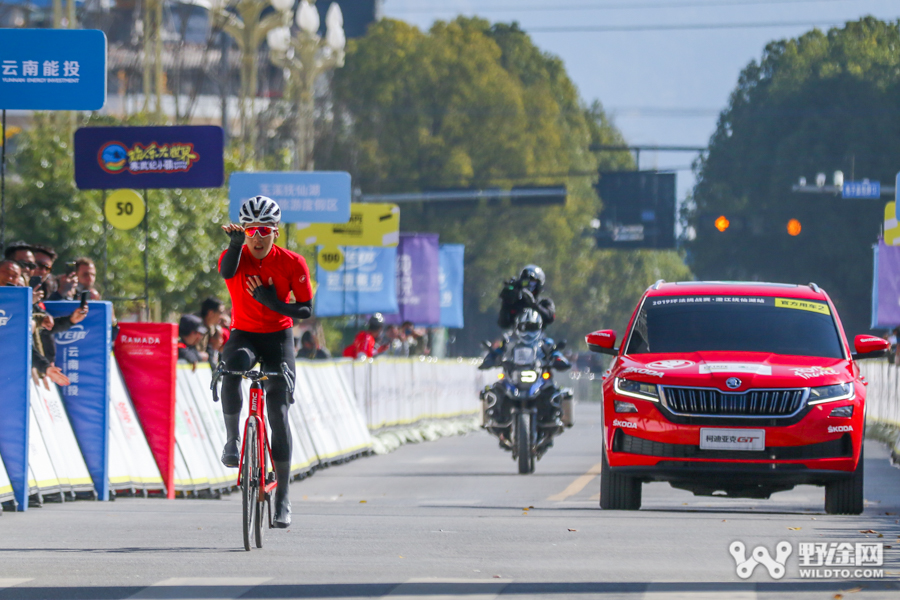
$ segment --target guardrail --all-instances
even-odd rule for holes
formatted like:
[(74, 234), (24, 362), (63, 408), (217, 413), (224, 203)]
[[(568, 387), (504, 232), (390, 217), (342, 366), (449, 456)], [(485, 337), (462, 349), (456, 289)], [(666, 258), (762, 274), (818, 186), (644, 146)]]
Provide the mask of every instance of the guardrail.
[(892, 447), (892, 459), (894, 463), (900, 464), (900, 369), (886, 360), (866, 360), (859, 363), (862, 376), (868, 381), (866, 404), (866, 436), (886, 442)]

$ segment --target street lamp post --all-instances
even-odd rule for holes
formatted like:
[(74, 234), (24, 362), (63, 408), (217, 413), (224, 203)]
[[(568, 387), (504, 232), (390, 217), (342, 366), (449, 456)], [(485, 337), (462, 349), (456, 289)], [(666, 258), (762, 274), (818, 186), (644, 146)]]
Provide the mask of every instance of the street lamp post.
[(298, 30), (293, 30), (288, 26), (274, 28), (268, 32), (267, 41), (270, 48), (270, 61), (285, 70), (285, 97), (295, 104), (291, 130), (294, 147), (291, 167), (295, 170), (313, 170), (314, 133), (314, 86), (319, 75), (329, 70), (343, 66), (346, 40), (343, 28), (343, 16), (337, 3), (332, 3), (326, 14), (326, 34), (324, 39), (317, 34), (320, 25), (318, 12), (311, 0), (300, 0), (295, 19)]
[[(250, 156), (255, 154), (258, 136), (258, 129), (253, 121), (256, 115), (256, 99), (258, 84), (258, 49), (262, 41), (272, 29), (283, 27), (289, 17), (294, 0), (239, 0), (233, 3), (226, 1), (213, 6), (212, 12), (222, 23), (221, 28), (233, 38), (241, 53), (239, 108), (241, 135), (250, 149)], [(270, 5), (277, 10), (265, 16), (261, 14)]]

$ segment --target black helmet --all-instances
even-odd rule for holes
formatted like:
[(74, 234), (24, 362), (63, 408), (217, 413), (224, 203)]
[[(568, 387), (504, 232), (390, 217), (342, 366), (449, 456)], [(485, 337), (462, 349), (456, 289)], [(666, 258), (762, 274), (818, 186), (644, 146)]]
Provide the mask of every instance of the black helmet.
[(540, 331), (542, 328), (542, 319), (539, 313), (536, 310), (526, 309), (517, 320), (517, 329), (521, 332), (531, 332)]
[[(520, 276), (520, 280), (535, 295), (541, 292), (545, 283), (546, 278), (543, 270), (538, 266), (530, 263), (523, 268)], [(530, 281), (531, 285), (528, 285)]]
[(368, 323), (368, 330), (372, 331), (383, 328), (384, 323), (384, 319), (381, 313), (375, 313), (369, 318)]

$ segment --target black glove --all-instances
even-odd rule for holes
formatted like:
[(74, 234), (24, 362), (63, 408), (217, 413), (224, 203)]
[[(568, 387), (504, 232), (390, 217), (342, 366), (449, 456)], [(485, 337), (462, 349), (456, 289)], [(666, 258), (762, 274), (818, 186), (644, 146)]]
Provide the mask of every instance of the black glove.
[(275, 307), (279, 301), (276, 293), (275, 286), (269, 286), (261, 285), (254, 290), (253, 297), (259, 302), (270, 309), (275, 310)]
[(230, 239), (230, 244), (235, 245), (243, 245), (245, 237), (245, 234), (243, 230), (237, 230), (228, 232)]
[(522, 289), (521, 295), (528, 307), (533, 308), (537, 307), (537, 303), (531, 291), (527, 289)]

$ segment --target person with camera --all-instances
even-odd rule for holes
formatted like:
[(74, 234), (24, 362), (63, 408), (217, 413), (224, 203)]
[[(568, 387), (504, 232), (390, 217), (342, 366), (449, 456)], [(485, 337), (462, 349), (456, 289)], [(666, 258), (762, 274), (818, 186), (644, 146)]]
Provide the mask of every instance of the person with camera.
[[(240, 224), (229, 224), (222, 227), (230, 238), (229, 246), (220, 256), (218, 270), (225, 280), (232, 302), (232, 327), (229, 339), (222, 350), (222, 361), (227, 371), (247, 371), (259, 361), (264, 372), (281, 372), (283, 364), (295, 375), (293, 319), (305, 319), (311, 317), (312, 295), (309, 273), (304, 257), (275, 245), (282, 211), (276, 203), (266, 196), (256, 196), (244, 202), (240, 209)], [(275, 527), (286, 528), (291, 524), (291, 508), (289, 497), (291, 438), (288, 410), (293, 400), (283, 377), (273, 377), (265, 381), (267, 400), (266, 405), (271, 433), (271, 449), (277, 480), (274, 521)], [(234, 375), (224, 375), (221, 395), (227, 438), (221, 461), (228, 467), (238, 467), (240, 457), (239, 434), (241, 404), (241, 377)], [(292, 291), (296, 303), (288, 303)]]
[(547, 279), (544, 272), (538, 265), (530, 264), (523, 268), (518, 278), (512, 278), (507, 281), (500, 293), (501, 305), (498, 321), (498, 325), (505, 330), (512, 328), (515, 324), (517, 316), (527, 309), (532, 309), (538, 313), (542, 320), (542, 328), (545, 328), (555, 320), (555, 303), (549, 298), (539, 298)]

